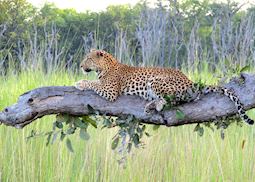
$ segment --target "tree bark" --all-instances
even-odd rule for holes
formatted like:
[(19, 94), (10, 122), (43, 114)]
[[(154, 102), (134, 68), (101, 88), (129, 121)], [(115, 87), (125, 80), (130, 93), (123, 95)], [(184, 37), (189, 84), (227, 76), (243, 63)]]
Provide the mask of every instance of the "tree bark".
[[(87, 115), (90, 113), (88, 105), (92, 106), (96, 110), (102, 115), (120, 116), (127, 115), (133, 115), (144, 123), (171, 126), (177, 126), (181, 125), (206, 122), (224, 116), (231, 116), (237, 113), (237, 111), (234, 105), (226, 96), (213, 93), (207, 95), (196, 101), (178, 106), (178, 109), (184, 113), (185, 117), (181, 119), (176, 118), (176, 109), (148, 114), (144, 113), (144, 108), (147, 102), (144, 100), (136, 96), (121, 96), (114, 102), (110, 102), (97, 95), (92, 91), (81, 91), (71, 86), (52, 86), (50, 87), (41, 87), (27, 92), (20, 96), (17, 103), (4, 109), (0, 114), (0, 122), (6, 125), (22, 128), (38, 118), (48, 115), (62, 113), (78, 116)], [(234, 91), (244, 105), (245, 109), (255, 108), (255, 75), (249, 74), (241, 74), (241, 78), (234, 78), (228, 83), (223, 86)]]

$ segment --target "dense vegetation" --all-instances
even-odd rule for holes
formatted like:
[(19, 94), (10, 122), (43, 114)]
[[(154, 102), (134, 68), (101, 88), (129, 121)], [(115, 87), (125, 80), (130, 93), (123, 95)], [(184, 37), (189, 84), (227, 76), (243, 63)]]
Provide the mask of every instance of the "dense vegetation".
[(254, 16), (255, 8), (251, 6), (245, 10), (242, 5), (230, 1), (227, 3), (217, 3), (206, 0), (187, 0), (178, 2), (173, 0), (165, 1), (158, 1), (156, 5), (152, 7), (147, 5), (146, 1), (138, 3), (136, 6), (132, 7), (128, 5), (114, 6), (108, 6), (107, 11), (97, 12), (90, 11), (79, 13), (72, 9), (60, 9), (52, 4), (46, 4), (40, 9), (35, 8), (24, 0), (2, 0), (0, 3), (0, 68), (3, 75), (9, 67), (14, 67), (18, 70), (29, 68), (41, 68), (47, 71), (57, 67), (66, 68), (76, 68), (77, 64), (85, 53), (91, 48), (99, 48), (107, 50), (116, 56), (122, 61), (130, 64), (139, 65), (160, 65), (177, 67), (184, 66), (193, 70), (202, 67), (204, 62), (208, 64), (210, 69), (215, 70), (219, 65), (222, 70), (226, 72), (229, 65), (235, 68), (239, 66), (254, 63), (255, 59), (254, 36), (255, 38), (255, 21)]

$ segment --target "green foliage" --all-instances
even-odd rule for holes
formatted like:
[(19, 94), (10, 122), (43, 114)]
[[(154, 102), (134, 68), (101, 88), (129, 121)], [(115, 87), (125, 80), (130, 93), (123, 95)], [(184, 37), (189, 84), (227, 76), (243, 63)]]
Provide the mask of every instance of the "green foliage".
[(97, 128), (97, 124), (95, 120), (92, 119), (88, 116), (82, 116), (82, 120), (89, 123), (95, 128)]
[(181, 120), (185, 118), (185, 115), (181, 110), (177, 109), (176, 112), (176, 119)]
[[(100, 117), (103, 121), (102, 125), (102, 129), (107, 127), (108, 128), (118, 127), (119, 129), (117, 133), (113, 138), (111, 146), (112, 150), (118, 150), (122, 157), (121, 158), (122, 164), (125, 160), (123, 159), (126, 158), (126, 154), (131, 152), (132, 147), (140, 148), (143, 144), (141, 140), (144, 135), (149, 136), (148, 132), (146, 132), (146, 126), (139, 121), (131, 115), (120, 118), (111, 119), (108, 117)], [(76, 116), (72, 116), (67, 114), (59, 114), (56, 116), (56, 120), (53, 124), (53, 130), (45, 133), (45, 134), (41, 133), (40, 136), (47, 136), (47, 140), (46, 145), (53, 144), (56, 140), (59, 135), (60, 141), (63, 141), (65, 138), (67, 148), (70, 152), (74, 152), (71, 141), (69, 137), (70, 136), (76, 133), (77, 130), (79, 130), (79, 135), (82, 140), (89, 140), (90, 136), (87, 131), (89, 126), (90, 125), (97, 129), (96, 118), (92, 119), (95, 115), (85, 116), (80, 117)], [(29, 139), (33, 138), (39, 135), (33, 129), (30, 135), (26, 138)], [(157, 125), (153, 126), (153, 130), (156, 130), (160, 127)], [(95, 110), (89, 105), (91, 111), (95, 112)]]
[(153, 130), (158, 130), (160, 127), (160, 125), (154, 125), (153, 128)]
[(228, 69), (224, 72), (221, 73), (223, 76), (220, 77), (230, 78), (234, 76), (239, 76), (241, 73), (246, 72), (250, 72), (252, 69), (251, 64), (248, 64), (243, 66), (239, 64), (233, 65), (231, 64), (233, 64), (231, 60), (225, 60), (224, 63)]
[(245, 66), (241, 68), (240, 67), (239, 73), (241, 73), (246, 72), (251, 70), (251, 65), (247, 65)]
[(68, 137), (76, 133), (77, 129), (79, 131), (79, 135), (82, 140), (89, 140), (90, 136), (87, 130), (90, 125), (97, 129), (97, 122), (90, 117), (88, 116), (79, 117), (66, 114), (59, 114), (56, 116), (56, 120), (53, 124), (52, 131), (50, 131), (45, 133), (41, 133), (37, 134), (33, 129), (27, 139), (30, 139), (39, 136), (47, 136), (46, 146), (50, 145), (48, 144), (53, 144), (56, 140), (58, 137), (62, 142), (65, 138), (66, 142), (66, 146), (70, 152), (74, 152), (71, 141)]
[(66, 140), (66, 145), (68, 149), (70, 152), (74, 152), (71, 142), (71, 141), (68, 137)]
[(208, 85), (204, 84), (206, 83), (204, 82), (200, 79), (194, 84), (194, 88), (195, 90), (194, 91), (202, 90)]
[(195, 128), (194, 127), (194, 132), (198, 132), (196, 133), (200, 136), (203, 136), (204, 132), (204, 127), (211, 129), (213, 132), (217, 130), (220, 132), (220, 136), (222, 140), (225, 138), (225, 130), (235, 123), (237, 124), (235, 125), (242, 128), (243, 122), (237, 114), (237, 116), (227, 117), (219, 118), (215, 120), (209, 122), (205, 122), (201, 124), (197, 124)]
[[(52, 131), (37, 134), (33, 129), (27, 139), (31, 139), (40, 136), (46, 136), (46, 146), (55, 142), (58, 137), (62, 141), (66, 140), (66, 146), (70, 152), (74, 152), (71, 141), (69, 137), (79, 131), (80, 139), (87, 141), (91, 138), (88, 132), (88, 128), (90, 125), (97, 129), (96, 114), (92, 114), (89, 116), (85, 116), (79, 117), (66, 114), (59, 114), (56, 116), (56, 120), (53, 124)], [(132, 146), (139, 148), (143, 145), (142, 144), (141, 140), (144, 135), (150, 136), (148, 132), (145, 131), (146, 127), (145, 125), (131, 115), (129, 115), (124, 117), (111, 119), (109, 117), (103, 116), (100, 118), (103, 120), (101, 129), (106, 128), (120, 127), (117, 133), (113, 138), (111, 147), (113, 151), (117, 149), (122, 156), (122, 160), (126, 153), (130, 153)], [(91, 112), (96, 113), (96, 111), (91, 106), (87, 106), (89, 107)], [(154, 125), (153, 130), (157, 130), (159, 127), (159, 125)]]
[[(145, 125), (139, 122), (139, 120), (138, 120), (131, 115), (121, 118), (117, 118), (115, 121), (115, 127), (118, 126), (119, 128), (119, 130), (115, 136), (114, 136), (112, 144), (112, 149), (116, 149), (118, 145), (119, 146), (119, 150), (123, 151), (122, 152), (126, 151), (129, 153), (131, 150), (132, 146), (134, 146), (137, 148), (141, 147), (142, 146), (141, 139), (143, 137), (146, 127)], [(121, 140), (121, 143), (118, 142)]]
[(81, 139), (85, 140), (89, 140), (90, 138), (90, 136), (86, 130), (87, 129), (81, 128), (80, 130), (80, 134), (79, 135)]
[(176, 97), (175, 96), (175, 95), (165, 95), (164, 98), (166, 101), (167, 102), (164, 106), (163, 110), (169, 110), (173, 108), (174, 108), (175, 104)]
[(197, 132), (199, 136), (203, 136), (204, 132), (204, 128), (199, 125), (201, 124), (197, 124), (195, 128), (194, 127), (194, 132)]
[(111, 148), (113, 149), (111, 150), (115, 150), (117, 147), (119, 143), (119, 139), (121, 139), (119, 137), (115, 137), (112, 142)]

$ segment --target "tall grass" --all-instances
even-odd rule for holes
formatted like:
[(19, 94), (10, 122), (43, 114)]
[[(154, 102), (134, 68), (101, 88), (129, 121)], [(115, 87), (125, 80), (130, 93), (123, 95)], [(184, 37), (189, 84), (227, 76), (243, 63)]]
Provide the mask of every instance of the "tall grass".
[[(224, 140), (222, 140), (218, 131), (213, 132), (207, 128), (203, 137), (199, 137), (196, 133), (193, 132), (194, 126), (185, 126), (168, 128), (166, 127), (161, 127), (156, 131), (149, 130), (152, 136), (148, 138), (144, 138), (145, 145), (144, 149), (135, 150), (128, 156), (125, 170), (118, 164), (119, 154), (111, 150), (111, 146), (112, 138), (116, 132), (116, 129), (97, 129), (90, 128), (89, 132), (91, 136), (90, 140), (85, 142), (76, 135), (71, 137), (72, 142), (75, 153), (70, 153), (64, 143), (58, 140), (52, 145), (46, 146), (46, 137), (40, 137), (27, 141), (26, 138), (32, 129), (39, 131), (50, 131), (54, 120), (54, 116), (47, 116), (20, 130), (10, 127), (0, 126), (0, 173), (1, 181), (22, 181), (26, 182), (45, 181), (253, 181), (255, 178), (255, 145), (254, 140), (255, 134), (254, 127), (245, 125), (241, 128), (234, 125), (230, 126), (226, 131)], [(11, 74), (6, 77), (0, 77), (0, 109), (15, 102), (20, 94), (26, 91), (37, 87), (51, 85), (71, 85), (82, 77), (68, 73), (57, 71), (46, 75), (42, 72), (27, 71), (17, 75)], [(215, 82), (214, 77), (207, 73), (201, 73), (202, 77), (207, 79), (207, 84)], [(194, 79), (199, 79), (198, 74), (189, 74)], [(251, 117), (255, 118), (254, 113), (249, 113)]]

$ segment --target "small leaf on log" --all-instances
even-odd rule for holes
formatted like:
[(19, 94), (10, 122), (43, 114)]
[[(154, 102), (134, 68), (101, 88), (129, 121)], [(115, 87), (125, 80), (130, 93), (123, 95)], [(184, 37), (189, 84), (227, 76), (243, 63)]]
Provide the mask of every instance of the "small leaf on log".
[(185, 115), (181, 110), (177, 109), (176, 112), (176, 119), (181, 120), (185, 118)]
[(52, 134), (54, 133), (52, 131), (47, 133), (44, 135), (48, 135), (47, 139), (46, 146), (48, 146), (50, 142)]
[(132, 143), (128, 143), (127, 150), (129, 154), (132, 148)]
[(56, 127), (60, 129), (64, 128), (63, 127), (63, 126), (62, 122), (56, 121), (55, 124), (56, 122)]
[(89, 140), (90, 138), (90, 136), (85, 129), (80, 129), (80, 134), (79, 135), (81, 139), (85, 140)]
[(60, 140), (63, 141), (66, 135), (63, 131), (61, 131)]
[(88, 125), (89, 124), (84, 121), (85, 120), (82, 121), (78, 118), (77, 118), (74, 123), (74, 125), (80, 128), (87, 129)]
[(112, 150), (115, 150), (117, 148), (119, 141), (119, 137), (116, 137), (113, 141), (111, 146)]
[(52, 144), (56, 141), (58, 134), (58, 132), (56, 132), (55, 134), (54, 132), (51, 143)]
[(197, 124), (195, 128), (194, 127), (194, 132), (197, 132), (199, 136), (203, 136), (204, 132), (204, 128), (199, 125), (201, 124)]
[(153, 130), (158, 130), (160, 126), (161, 125), (153, 125)]
[(220, 132), (221, 138), (223, 141), (225, 137), (224, 130), (224, 129), (221, 129)]
[(246, 72), (250, 70), (251, 70), (251, 66), (249, 65), (244, 66), (242, 69), (241, 67), (240, 73)]
[(74, 152), (71, 142), (69, 138), (67, 138), (66, 143), (66, 145), (69, 151), (73, 153)]
[(204, 128), (202, 127), (200, 127), (198, 131), (198, 135), (201, 136), (203, 136), (204, 132)]
[(75, 128), (68, 128), (68, 131), (67, 129), (66, 134), (70, 135), (75, 133)]
[(68, 114), (58, 114), (56, 117), (56, 121), (61, 122), (67, 123), (66, 124), (70, 122), (70, 118)]
[(89, 117), (90, 116), (84, 116), (83, 115), (82, 120), (89, 123), (95, 128), (97, 128), (97, 122)]
[(138, 134), (135, 134), (133, 137), (133, 141), (135, 145), (135, 147), (138, 147), (140, 143)]

